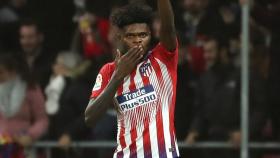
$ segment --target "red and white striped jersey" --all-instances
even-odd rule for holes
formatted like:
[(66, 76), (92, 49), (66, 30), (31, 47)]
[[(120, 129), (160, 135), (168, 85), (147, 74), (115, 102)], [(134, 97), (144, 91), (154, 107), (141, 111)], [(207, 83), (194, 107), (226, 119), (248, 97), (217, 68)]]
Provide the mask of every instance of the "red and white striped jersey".
[[(170, 158), (179, 157), (179, 153), (175, 134), (174, 123), (174, 113), (176, 94), (177, 71), (178, 53), (178, 49), (173, 52), (169, 52), (159, 43), (153, 50), (149, 52), (142, 62), (138, 64), (136, 69), (131, 74), (124, 78), (123, 82), (118, 89), (114, 99), (115, 99), (116, 105), (119, 107), (118, 120), (117, 148), (113, 158)], [(114, 63), (108, 63), (102, 67), (96, 81), (91, 97), (96, 98), (102, 92), (109, 82), (114, 71), (115, 67)]]

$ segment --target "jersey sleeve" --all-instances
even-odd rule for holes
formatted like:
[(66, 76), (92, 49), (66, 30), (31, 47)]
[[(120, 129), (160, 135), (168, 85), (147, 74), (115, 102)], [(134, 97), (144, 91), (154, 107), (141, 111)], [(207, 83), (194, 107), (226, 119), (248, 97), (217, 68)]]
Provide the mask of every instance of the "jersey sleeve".
[(169, 65), (172, 64), (174, 64), (174, 66), (177, 66), (178, 60), (178, 40), (176, 40), (176, 47), (174, 51), (171, 51), (173, 52), (167, 50), (162, 44), (163, 43), (158, 43), (154, 49), (153, 48), (153, 52), (154, 56), (163, 62)]
[(95, 83), (93, 87), (92, 92), (90, 98), (94, 98), (98, 97), (105, 88), (109, 82), (111, 77), (111, 71), (110, 64), (108, 64), (104, 65), (100, 70), (99, 73), (96, 78)]

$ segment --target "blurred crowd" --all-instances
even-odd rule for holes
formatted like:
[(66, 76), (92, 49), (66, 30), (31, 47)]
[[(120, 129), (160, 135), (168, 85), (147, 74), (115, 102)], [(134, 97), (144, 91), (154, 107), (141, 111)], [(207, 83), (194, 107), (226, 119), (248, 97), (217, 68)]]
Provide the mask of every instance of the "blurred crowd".
[[(110, 13), (114, 8), (133, 2), (133, 0), (109, 0), (103, 1), (86, 0), (0, 0), (0, 158), (46, 157), (44, 151), (33, 152), (29, 150), (33, 143), (39, 141), (57, 141), (60, 147), (52, 149), (52, 158), (64, 158), (92, 157), (103, 158), (112, 157), (113, 149), (79, 149), (71, 148), (70, 144), (75, 141), (82, 141), (105, 140), (114, 141), (116, 134), (116, 113), (113, 109), (109, 109), (106, 114), (93, 128), (87, 127), (84, 122), (84, 114), (95, 79), (100, 68), (105, 63), (113, 60), (118, 43), (115, 37), (116, 28), (110, 25), (109, 18)], [(198, 158), (238, 158), (241, 139), (240, 119), (241, 59), (241, 8), (239, 0), (172, 0), (173, 5), (178, 38), (180, 44), (179, 55), (177, 93), (175, 116), (175, 123), (178, 140), (191, 144), (202, 141), (229, 142), (236, 147), (232, 149), (181, 149), (181, 157)], [(277, 94), (280, 90), (280, 65), (277, 61), (280, 57), (280, 0), (250, 0), (250, 35), (249, 112), (249, 138), (251, 142), (257, 142), (280, 141), (280, 98)], [(249, 158), (273, 158), (280, 157), (279, 150), (271, 150), (251, 149)], [(159, 38), (160, 20), (155, 11), (152, 27), (153, 43), (157, 43)], [(156, 1), (147, 1), (156, 11)]]

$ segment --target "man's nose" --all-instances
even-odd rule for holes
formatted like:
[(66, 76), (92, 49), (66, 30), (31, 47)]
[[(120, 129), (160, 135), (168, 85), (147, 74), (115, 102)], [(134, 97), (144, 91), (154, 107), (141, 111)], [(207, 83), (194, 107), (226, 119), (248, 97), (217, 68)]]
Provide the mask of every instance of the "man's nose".
[(137, 44), (141, 44), (142, 43), (142, 39), (140, 37), (136, 36), (133, 42), (133, 43)]

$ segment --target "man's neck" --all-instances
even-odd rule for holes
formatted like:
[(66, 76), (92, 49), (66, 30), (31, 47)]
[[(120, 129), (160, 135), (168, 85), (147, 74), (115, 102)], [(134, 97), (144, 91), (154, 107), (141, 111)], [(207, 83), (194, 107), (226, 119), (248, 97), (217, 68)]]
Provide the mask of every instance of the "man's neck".
[(41, 47), (38, 47), (38, 48), (33, 51), (34, 52), (25, 53), (27, 62), (28, 63), (29, 67), (32, 67), (37, 57), (40, 55), (41, 51)]

